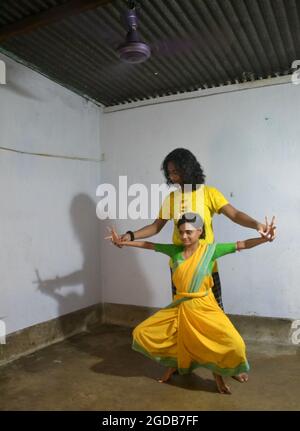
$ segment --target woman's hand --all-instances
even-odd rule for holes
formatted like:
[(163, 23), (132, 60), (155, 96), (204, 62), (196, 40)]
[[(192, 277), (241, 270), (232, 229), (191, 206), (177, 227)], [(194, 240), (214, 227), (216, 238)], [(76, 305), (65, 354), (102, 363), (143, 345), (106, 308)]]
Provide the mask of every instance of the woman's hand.
[(257, 229), (261, 236), (262, 237), (266, 239), (266, 241), (272, 242), (275, 238), (276, 234), (276, 227), (274, 223), (275, 223), (275, 216), (273, 216), (270, 225), (267, 218), (267, 215), (265, 218), (265, 224), (258, 224), (258, 225)]
[(127, 242), (131, 241), (131, 237), (130, 234), (126, 233), (120, 236), (121, 243), (122, 242)]
[(237, 241), (237, 250), (239, 251), (245, 249), (249, 249), (265, 243), (268, 242), (272, 242), (275, 238), (276, 229), (275, 222), (275, 217), (273, 216), (270, 225), (267, 218), (268, 217), (265, 217), (266, 225), (265, 223), (266, 229), (265, 234), (267, 231), (267, 235), (263, 235), (259, 238), (253, 238), (242, 241)]
[(265, 217), (267, 229), (269, 233), (268, 236), (268, 241), (271, 242), (275, 239), (276, 235), (276, 230), (277, 228), (275, 224), (275, 216), (273, 216), (271, 222), (271, 224), (268, 224), (268, 220), (267, 217)]
[[(106, 239), (110, 239), (113, 244), (121, 248), (122, 248), (121, 241), (122, 243), (121, 238), (117, 233), (114, 228), (112, 228), (108, 227), (108, 231), (109, 230), (111, 235), (104, 238)], [(124, 243), (123, 245), (125, 245)]]

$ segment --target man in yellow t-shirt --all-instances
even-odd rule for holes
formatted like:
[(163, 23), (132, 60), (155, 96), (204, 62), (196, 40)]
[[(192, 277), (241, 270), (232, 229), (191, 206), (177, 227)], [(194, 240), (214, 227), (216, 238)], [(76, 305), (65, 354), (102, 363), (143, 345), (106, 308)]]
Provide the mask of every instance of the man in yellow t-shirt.
[[(177, 221), (184, 212), (198, 212), (204, 221), (205, 236), (203, 240), (209, 243), (214, 242), (214, 236), (212, 224), (212, 218), (215, 213), (219, 214), (223, 214), (234, 222), (240, 225), (257, 230), (262, 236), (270, 238), (270, 233), (266, 225), (257, 221), (246, 214), (233, 207), (227, 200), (220, 191), (215, 188), (204, 185), (205, 179), (204, 173), (199, 163), (196, 158), (189, 150), (182, 148), (178, 148), (169, 153), (163, 161), (162, 168), (168, 185), (178, 184), (178, 190), (172, 192), (164, 201), (157, 218), (154, 222), (134, 232), (129, 231), (121, 236), (121, 240), (126, 241), (148, 238), (160, 232), (161, 230), (169, 220), (174, 220), (173, 240), (174, 244), (181, 244), (178, 231), (176, 225)], [(216, 268), (214, 268), (213, 276), (214, 284), (212, 290), (220, 307), (223, 308), (219, 275)], [(174, 286), (172, 286), (172, 293), (174, 294)]]
[(214, 243), (214, 235), (212, 223), (212, 219), (215, 213), (219, 214), (222, 207), (223, 207), (229, 203), (220, 191), (213, 187), (207, 186), (202, 184), (194, 191), (177, 190), (170, 193), (165, 199), (159, 212), (158, 218), (162, 220), (174, 220), (173, 242), (176, 246), (182, 244), (177, 226), (177, 222), (184, 213), (189, 212), (194, 212), (199, 214), (204, 221), (205, 237), (204, 239), (206, 243)]

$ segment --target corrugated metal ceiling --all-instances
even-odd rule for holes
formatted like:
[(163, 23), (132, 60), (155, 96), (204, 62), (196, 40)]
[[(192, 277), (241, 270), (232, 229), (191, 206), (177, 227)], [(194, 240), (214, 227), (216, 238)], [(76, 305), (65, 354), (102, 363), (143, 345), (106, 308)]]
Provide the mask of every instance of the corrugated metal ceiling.
[(0, 26), (13, 23), (24, 18), (43, 11), (46, 11), (50, 8), (61, 4), (66, 3), (67, 0), (46, 0), (2, 0), (0, 3)]
[[(300, 1), (296, 0), (141, 0), (138, 11), (140, 36), (152, 47), (152, 57), (144, 64), (130, 65), (119, 62), (115, 49), (124, 41), (126, 32), (120, 20), (120, 13), (126, 9), (126, 1), (114, 0), (110, 4), (69, 17), (31, 32), (10, 38), (1, 44), (1, 48), (52, 79), (104, 105), (109, 106), (205, 88), (215, 87), (286, 74), (290, 73), (292, 61), (300, 58)], [(7, 0), (0, 4), (0, 28), (34, 14), (67, 2), (54, 0), (17, 1)]]

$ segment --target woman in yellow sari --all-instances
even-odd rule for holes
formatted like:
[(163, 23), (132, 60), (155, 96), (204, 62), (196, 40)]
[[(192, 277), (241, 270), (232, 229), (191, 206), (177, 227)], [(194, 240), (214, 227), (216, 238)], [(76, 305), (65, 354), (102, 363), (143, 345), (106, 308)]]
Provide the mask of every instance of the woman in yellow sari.
[[(176, 294), (172, 303), (138, 325), (133, 332), (133, 349), (160, 363), (168, 368), (165, 374), (159, 381), (166, 382), (177, 369), (180, 374), (186, 374), (198, 367), (205, 367), (212, 371), (220, 393), (231, 393), (229, 386), (225, 383), (222, 376), (234, 376), (248, 372), (249, 368), (244, 341), (218, 304), (211, 290), (213, 285), (212, 272), (215, 260), (222, 256), (242, 249), (251, 248), (268, 241), (268, 238), (255, 238), (235, 243), (207, 244), (201, 241), (201, 237), (204, 233), (203, 222), (199, 215), (195, 213), (185, 213), (178, 222), (178, 227), (183, 245), (179, 246), (172, 244), (158, 244), (142, 241), (136, 241), (122, 242), (122, 245), (144, 248), (163, 253), (171, 257), (172, 275), (173, 282), (176, 287)], [(275, 235), (274, 217), (270, 226), (270, 239)], [(117, 234), (112, 230), (112, 240), (116, 243), (121, 241)], [(247, 381), (246, 377), (242, 380)]]

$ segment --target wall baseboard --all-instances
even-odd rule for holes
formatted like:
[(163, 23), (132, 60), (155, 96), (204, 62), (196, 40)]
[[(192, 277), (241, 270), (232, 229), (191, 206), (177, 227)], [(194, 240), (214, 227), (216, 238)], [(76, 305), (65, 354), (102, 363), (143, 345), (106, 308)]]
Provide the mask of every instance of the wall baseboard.
[[(158, 308), (154, 308), (123, 304), (105, 303), (91, 306), (21, 330), (8, 335), (6, 338), (6, 344), (0, 345), (0, 366), (36, 351), (50, 345), (64, 340), (72, 336), (88, 330), (103, 324), (110, 324), (124, 326), (133, 328), (158, 310)], [(240, 333), (246, 342), (285, 347), (291, 351), (299, 351), (300, 344), (296, 345), (292, 343), (292, 320), (266, 317), (233, 315), (229, 315), (229, 317)]]
[(28, 327), (10, 334), (6, 338), (6, 344), (0, 344), (0, 365), (5, 364), (25, 355), (29, 354), (42, 348), (61, 341), (72, 336), (87, 330), (97, 324), (102, 324), (103, 320), (103, 304), (98, 304), (61, 316), (57, 318)]
[[(300, 343), (298, 346), (292, 343), (292, 328), (291, 328), (293, 320), (289, 319), (252, 316), (234, 315), (227, 315), (245, 340), (251, 342), (257, 342), (281, 345), (286, 346), (300, 347)], [(134, 327), (140, 322), (145, 319), (158, 310), (158, 308), (153, 308), (121, 304), (104, 303), (104, 322), (107, 323), (125, 326)], [(299, 335), (299, 343), (300, 341), (300, 333)]]

